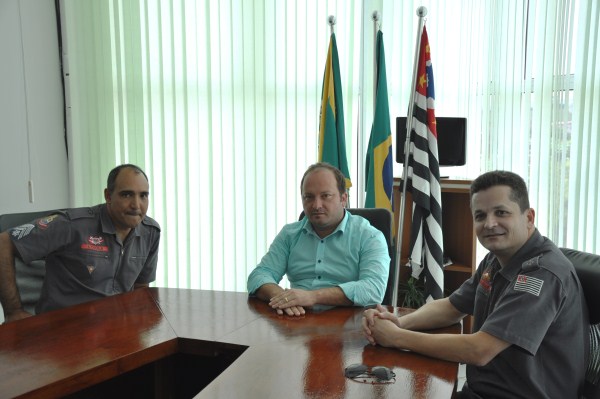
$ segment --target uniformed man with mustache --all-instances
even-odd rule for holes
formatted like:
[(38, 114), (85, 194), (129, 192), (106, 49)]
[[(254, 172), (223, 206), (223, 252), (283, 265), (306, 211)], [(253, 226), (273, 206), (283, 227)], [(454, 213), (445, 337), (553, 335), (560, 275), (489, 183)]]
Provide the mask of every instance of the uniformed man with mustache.
[(105, 203), (90, 207), (69, 209), (57, 212), (17, 227), (12, 228), (0, 234), (0, 297), (6, 322), (33, 316), (23, 309), (15, 277), (15, 256), (27, 264), (34, 260), (45, 259), (46, 270), (40, 298), (35, 309), (36, 314), (58, 309), (147, 286), (155, 280), (160, 234), (159, 224), (146, 215), (149, 201), (149, 183), (146, 175), (142, 169), (132, 164), (124, 164), (113, 169), (109, 174), (104, 192)]

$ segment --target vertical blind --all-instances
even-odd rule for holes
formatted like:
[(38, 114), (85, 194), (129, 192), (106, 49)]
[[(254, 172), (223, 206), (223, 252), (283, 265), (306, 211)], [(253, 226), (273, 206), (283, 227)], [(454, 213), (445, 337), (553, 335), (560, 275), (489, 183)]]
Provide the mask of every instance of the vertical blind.
[(573, 96), (573, 115), (569, 154), (570, 171), (568, 185), (563, 186), (569, 200), (564, 213), (565, 237), (561, 237), (567, 246), (583, 249), (595, 253), (600, 253), (600, 155), (600, 5), (593, 1), (587, 1), (580, 4), (579, 21), (579, 29), (575, 32), (577, 47)]
[[(328, 15), (334, 15), (344, 97), (347, 150), (353, 182), (363, 179), (364, 155), (373, 113), (373, 44), (372, 11), (379, 10), (386, 49), (390, 115), (405, 116), (408, 108), (417, 25), (416, 8), (425, 4), (435, 80), (436, 115), (468, 117), (468, 166), (442, 170), (442, 174), (471, 179), (490, 169), (509, 169), (521, 174), (529, 185), (540, 231), (559, 244), (593, 252), (600, 251), (598, 206), (600, 86), (598, 68), (598, 5), (592, 0), (516, 0), (398, 1), (164, 0), (60, 0), (72, 205), (83, 206), (101, 202), (107, 173), (114, 165), (131, 161), (145, 169), (150, 179), (151, 200), (148, 214), (159, 222), (163, 230), (156, 286), (245, 291), (245, 280), (283, 224), (296, 220), (301, 209), (298, 184), (305, 168), (316, 161), (320, 96), (329, 36)], [(360, 205), (363, 195), (357, 183), (350, 194), (352, 206)], [(394, 175), (401, 176), (402, 165), (397, 164)]]

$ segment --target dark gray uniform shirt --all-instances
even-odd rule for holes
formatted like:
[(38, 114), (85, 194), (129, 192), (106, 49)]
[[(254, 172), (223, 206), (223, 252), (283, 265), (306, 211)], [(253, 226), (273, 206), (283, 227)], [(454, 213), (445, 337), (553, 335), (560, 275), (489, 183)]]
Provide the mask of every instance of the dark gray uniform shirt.
[(27, 224), (10, 229), (9, 234), (22, 260), (26, 263), (45, 258), (46, 264), (46, 274), (40, 299), (36, 307), (36, 313), (62, 308), (116, 294), (131, 291), (135, 283), (146, 284), (155, 280), (160, 233), (160, 228), (157, 222), (147, 217), (129, 234), (123, 243), (118, 241), (115, 228), (108, 214), (105, 203), (89, 208), (76, 208), (42, 218)]
[(474, 316), (473, 332), (484, 331), (511, 344), (484, 367), (467, 365), (467, 381), (469, 388), (484, 398), (578, 398), (583, 386), (587, 364), (589, 324), (588, 315), (582, 288), (572, 265), (555, 245), (537, 231), (502, 269), (495, 256), (489, 253), (481, 263), (476, 273), (449, 297), (449, 301), (460, 311)]

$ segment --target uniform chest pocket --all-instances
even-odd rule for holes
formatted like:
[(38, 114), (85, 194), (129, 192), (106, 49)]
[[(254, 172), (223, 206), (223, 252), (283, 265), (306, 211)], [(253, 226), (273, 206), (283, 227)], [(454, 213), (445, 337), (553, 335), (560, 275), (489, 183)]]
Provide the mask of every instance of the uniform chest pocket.
[(137, 255), (129, 255), (123, 260), (123, 264), (120, 269), (120, 274), (124, 276), (128, 279), (132, 279), (135, 280), (139, 274), (143, 269), (147, 259), (147, 256)]
[(130, 257), (129, 255), (128, 261), (132, 264), (143, 266), (146, 262), (147, 256), (135, 255), (131, 255)]
[(67, 265), (68, 270), (80, 281), (84, 283), (90, 283), (93, 281), (100, 281), (114, 273), (114, 269), (108, 253), (103, 253), (88, 251), (82, 251), (77, 254), (77, 262), (69, 262)]
[(125, 291), (130, 290), (142, 272), (146, 263), (147, 256), (130, 255), (123, 260), (123, 264), (119, 270), (118, 277), (123, 286)]

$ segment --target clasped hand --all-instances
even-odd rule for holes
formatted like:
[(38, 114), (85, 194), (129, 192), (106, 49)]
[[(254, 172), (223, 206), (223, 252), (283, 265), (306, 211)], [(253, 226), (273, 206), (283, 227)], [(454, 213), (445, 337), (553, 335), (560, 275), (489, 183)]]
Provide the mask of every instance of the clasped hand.
[(398, 328), (398, 318), (381, 305), (377, 305), (376, 309), (368, 309), (364, 311), (362, 322), (363, 333), (372, 346), (378, 344), (386, 347), (393, 346), (393, 334)]
[(309, 291), (298, 289), (286, 289), (276, 295), (270, 299), (269, 306), (276, 310), (278, 314), (282, 315), (284, 313), (290, 316), (300, 316), (305, 314), (304, 307), (309, 307), (315, 304), (313, 294)]

